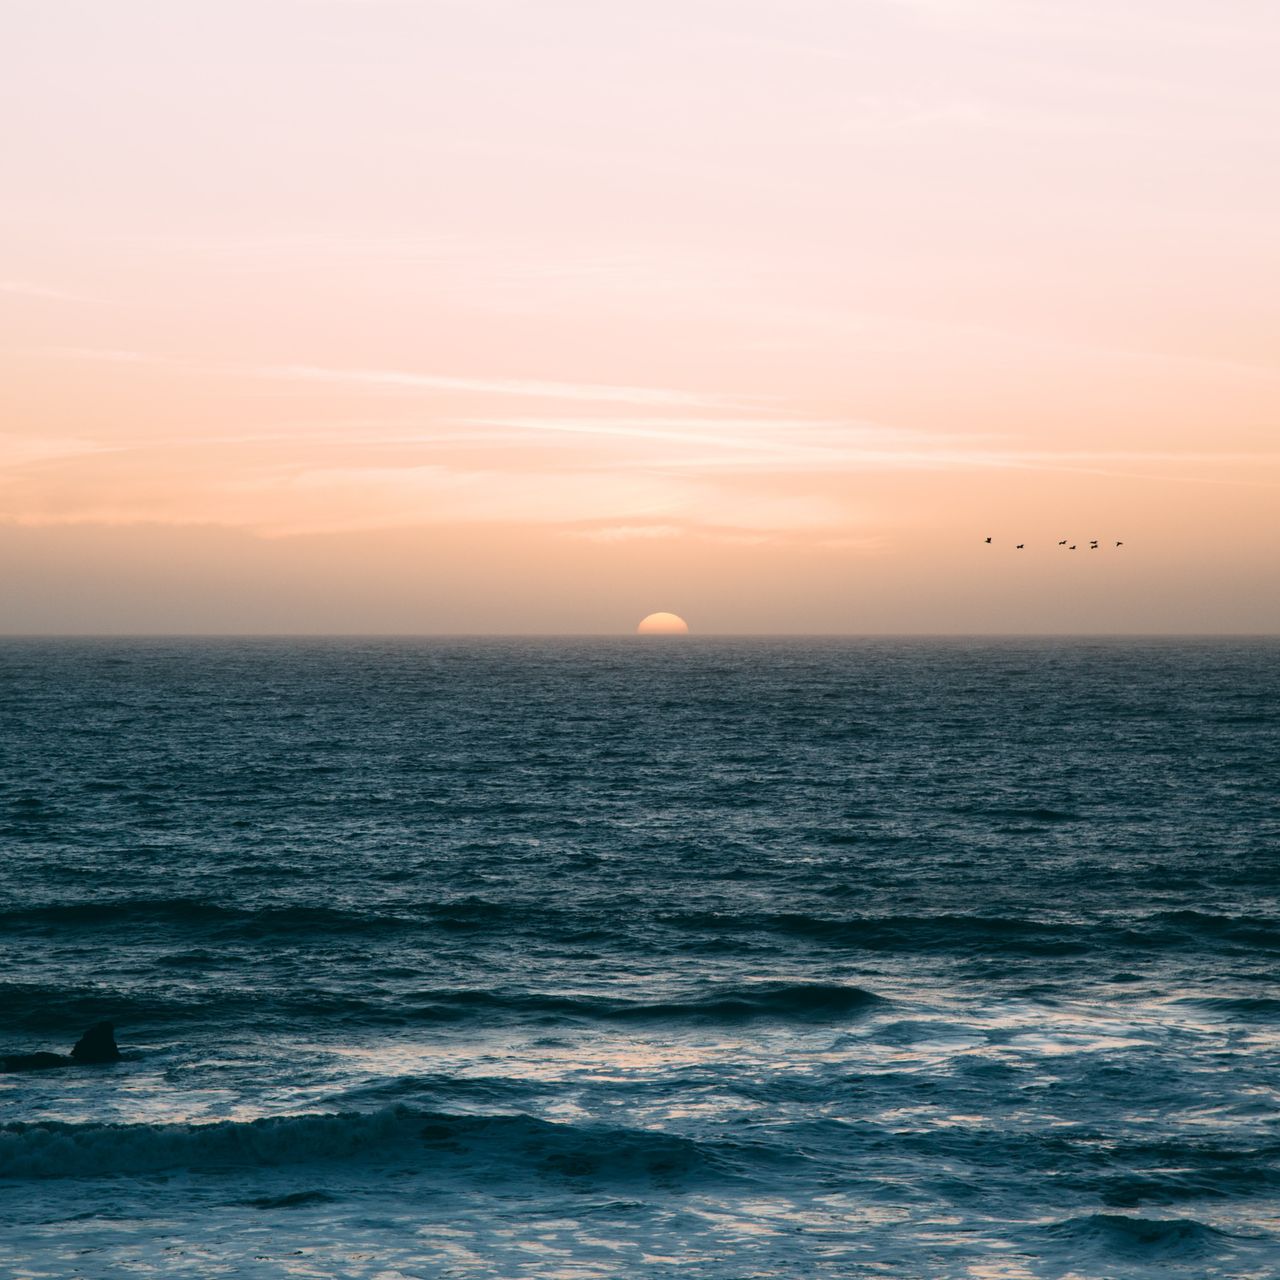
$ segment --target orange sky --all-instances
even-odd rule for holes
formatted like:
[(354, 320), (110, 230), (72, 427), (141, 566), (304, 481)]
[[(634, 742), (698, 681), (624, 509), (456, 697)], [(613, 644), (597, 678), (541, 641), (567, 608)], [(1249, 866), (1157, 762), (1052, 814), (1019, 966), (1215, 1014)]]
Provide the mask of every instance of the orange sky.
[(8, 632), (626, 632), (653, 610), (678, 611), (700, 632), (1280, 632), (1280, 77), (1280, 11), (1271, 0), (221, 0), (8, 0), (0, 15), (0, 630)]

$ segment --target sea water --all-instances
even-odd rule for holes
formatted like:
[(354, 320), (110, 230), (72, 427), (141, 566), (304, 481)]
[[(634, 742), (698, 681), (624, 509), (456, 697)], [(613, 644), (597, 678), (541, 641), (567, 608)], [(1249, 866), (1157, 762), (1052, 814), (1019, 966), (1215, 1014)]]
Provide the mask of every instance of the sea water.
[(17, 1277), (793, 1277), (1274, 1277), (1280, 1270), (1280, 809), (1280, 646), (1270, 641), (727, 640), (13, 640), (0, 643), (0, 1051), (63, 1050), (95, 1019), (114, 1019), (125, 1060), (114, 1066), (0, 1076), (0, 1274)]

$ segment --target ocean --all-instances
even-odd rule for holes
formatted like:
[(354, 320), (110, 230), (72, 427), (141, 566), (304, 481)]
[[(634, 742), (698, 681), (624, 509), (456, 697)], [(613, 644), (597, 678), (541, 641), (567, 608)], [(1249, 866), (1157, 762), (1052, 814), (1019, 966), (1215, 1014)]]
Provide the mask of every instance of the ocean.
[(20, 1280), (146, 1276), (415, 1278), (910, 1277), (1273, 1277), (1280, 1272), (1280, 643), (1271, 640), (691, 639), (13, 639), (0, 644), (0, 1052), (67, 1050), (92, 1021), (111, 1018), (125, 1058), (116, 1065), (0, 1074), (0, 1274)]

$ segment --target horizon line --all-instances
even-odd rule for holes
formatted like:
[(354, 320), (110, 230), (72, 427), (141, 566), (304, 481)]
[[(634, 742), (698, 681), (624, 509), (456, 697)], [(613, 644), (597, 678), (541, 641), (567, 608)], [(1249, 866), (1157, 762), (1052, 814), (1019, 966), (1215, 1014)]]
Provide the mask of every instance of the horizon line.
[(647, 642), (714, 640), (932, 640), (1280, 640), (1280, 631), (1161, 631), (1157, 632), (1123, 631), (1039, 632), (1027, 631), (978, 632), (974, 631), (760, 632), (691, 632), (669, 635), (640, 635), (633, 631), (535, 632), (382, 632), (262, 631), (254, 632), (178, 631), (119, 631), (0, 632), (0, 641), (57, 640), (400, 640), (411, 641), (450, 640), (608, 640), (631, 639)]

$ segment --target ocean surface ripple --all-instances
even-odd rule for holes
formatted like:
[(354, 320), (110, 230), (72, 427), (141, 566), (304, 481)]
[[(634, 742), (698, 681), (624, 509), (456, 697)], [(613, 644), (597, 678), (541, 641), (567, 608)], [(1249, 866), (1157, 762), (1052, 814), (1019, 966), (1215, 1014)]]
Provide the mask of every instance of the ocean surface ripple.
[(962, 1278), (1272, 1277), (1280, 1271), (1280, 643), (1261, 640), (692, 640), (7, 640), (0, 644), (0, 1052), (67, 1048), (92, 1020), (113, 1018), (125, 1059), (113, 1067), (0, 1075), (0, 1270), (22, 1279), (131, 1276), (599, 1278), (621, 1276)]

